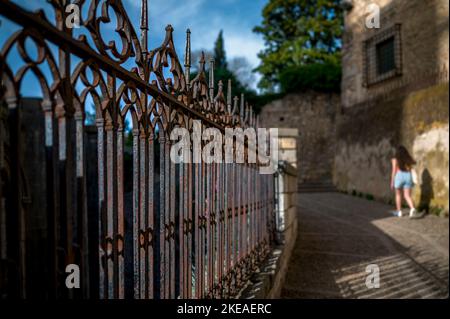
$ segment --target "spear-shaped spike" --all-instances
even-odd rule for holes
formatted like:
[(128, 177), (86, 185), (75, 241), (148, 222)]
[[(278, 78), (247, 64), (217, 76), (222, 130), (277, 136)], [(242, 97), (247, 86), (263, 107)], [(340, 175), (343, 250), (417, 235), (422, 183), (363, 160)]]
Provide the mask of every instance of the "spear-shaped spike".
[(199, 63), (199, 73), (204, 71), (205, 69), (205, 63), (206, 63), (205, 59), (205, 55), (204, 51), (202, 51)]
[(148, 49), (148, 0), (142, 0), (141, 3), (141, 22), (140, 26), (141, 32), (141, 47), (144, 55), (147, 55)]
[(166, 31), (166, 35), (172, 36), (174, 29), (172, 25), (170, 24), (168, 24), (165, 29)]
[(242, 122), (244, 121), (245, 113), (245, 104), (244, 95), (242, 92), (241, 96), (240, 105), (241, 103), (240, 108), (240, 117)]
[(211, 58), (210, 61), (209, 78), (210, 97), (211, 102), (215, 101), (214, 100), (214, 58)]
[(190, 29), (187, 29), (186, 34), (186, 39), (185, 58), (184, 64), (185, 68), (185, 77), (187, 84), (187, 86), (189, 86), (190, 78), (191, 57), (191, 33)]
[(248, 123), (249, 123), (249, 121), (250, 111), (248, 102), (245, 102), (245, 116), (244, 121)]
[(232, 94), (231, 89), (232, 83), (231, 79), (228, 80), (227, 97), (227, 101), (228, 113), (231, 114), (232, 108), (231, 110), (232, 104)]
[[(218, 96), (222, 95), (223, 97), (223, 81), (221, 80), (219, 80), (218, 87)], [(215, 108), (216, 112), (218, 111), (219, 103), (217, 102), (215, 102)]]
[(232, 113), (232, 115), (238, 115), (239, 111), (238, 112), (239, 99), (236, 95), (234, 98), (234, 103)]

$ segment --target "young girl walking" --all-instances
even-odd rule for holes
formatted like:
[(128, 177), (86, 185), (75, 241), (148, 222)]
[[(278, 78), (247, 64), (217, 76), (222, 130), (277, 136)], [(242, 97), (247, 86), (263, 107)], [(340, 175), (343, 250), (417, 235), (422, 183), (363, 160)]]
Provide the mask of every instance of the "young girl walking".
[(402, 194), (410, 209), (409, 216), (411, 217), (415, 217), (416, 211), (413, 201), (411, 197), (411, 192), (414, 185), (412, 172), (413, 166), (417, 163), (412, 157), (404, 146), (399, 146), (396, 151), (396, 155), (392, 160), (391, 189), (395, 191), (396, 207), (395, 216), (402, 217), (403, 215), (401, 208), (402, 208)]

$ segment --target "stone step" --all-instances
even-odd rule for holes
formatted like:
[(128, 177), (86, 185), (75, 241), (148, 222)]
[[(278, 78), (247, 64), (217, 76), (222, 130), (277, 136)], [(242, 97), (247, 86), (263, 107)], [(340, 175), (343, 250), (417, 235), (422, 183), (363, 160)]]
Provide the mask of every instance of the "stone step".
[(319, 183), (307, 183), (299, 184), (298, 187), (298, 192), (303, 193), (317, 193), (332, 192), (336, 192), (337, 190), (333, 184), (329, 183), (323, 183), (317, 182)]

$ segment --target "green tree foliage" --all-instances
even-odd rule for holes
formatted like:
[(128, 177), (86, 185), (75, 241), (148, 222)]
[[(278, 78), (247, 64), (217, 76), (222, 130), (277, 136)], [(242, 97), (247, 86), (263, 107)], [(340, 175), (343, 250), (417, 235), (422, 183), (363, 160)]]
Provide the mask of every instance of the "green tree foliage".
[[(281, 74), (292, 68), (298, 71), (301, 66), (316, 64), (339, 65), (340, 61), (341, 38), (343, 30), (343, 23), (342, 12), (339, 6), (340, 0), (270, 0), (263, 10), (263, 24), (254, 28), (254, 32), (262, 35), (265, 41), (266, 47), (259, 55), (261, 62), (257, 69), (263, 76), (259, 84), (261, 88), (270, 91), (281, 84)], [(290, 75), (284, 75), (285, 80)], [(329, 84), (336, 82), (332, 80)]]
[[(215, 70), (214, 68), (215, 90), (217, 92), (219, 86), (219, 82), (222, 81), (225, 96), (227, 95), (228, 81), (230, 78), (232, 82), (232, 95), (240, 98), (242, 93), (245, 95), (245, 99), (252, 105), (255, 111), (258, 112), (260, 108), (266, 100), (257, 95), (257, 93), (253, 90), (239, 81), (238, 77), (228, 67), (224, 45), (224, 40), (223, 33), (221, 30), (215, 43), (214, 52)], [(191, 73), (191, 80), (197, 76), (197, 72), (195, 71)], [(206, 61), (207, 75), (208, 76), (209, 61)]]
[[(258, 114), (262, 107), (273, 100), (281, 97), (281, 94), (270, 94), (258, 95), (257, 92), (239, 80), (237, 72), (242, 68), (246, 68), (245, 62), (239, 61), (238, 66), (240, 65), (240, 67), (233, 66), (234, 61), (229, 65), (226, 57), (226, 53), (224, 47), (224, 40), (223, 33), (222, 30), (219, 34), (214, 47), (213, 53), (206, 50), (198, 50), (193, 52), (193, 61), (199, 60), (201, 52), (205, 52), (205, 56), (214, 57), (215, 63), (215, 68), (214, 75), (215, 81), (214, 85), (217, 93), (219, 82), (222, 81), (225, 96), (227, 95), (228, 81), (230, 78), (232, 82), (232, 97), (237, 96), (240, 98), (243, 93), (246, 101), (253, 106), (253, 110)], [(197, 76), (198, 71), (195, 67), (191, 75), (191, 80)], [(206, 61), (206, 75), (209, 76), (209, 59), (207, 58)]]
[(279, 76), (279, 80), (282, 92), (286, 93), (297, 92), (305, 90), (313, 90), (321, 92), (340, 92), (341, 66), (337, 63), (326, 62), (324, 63), (316, 63), (300, 66), (288, 68), (282, 71)]
[(227, 69), (227, 62), (224, 44), (223, 31), (224, 30), (221, 30), (215, 43), (214, 52), (214, 58), (216, 67), (220, 69)]

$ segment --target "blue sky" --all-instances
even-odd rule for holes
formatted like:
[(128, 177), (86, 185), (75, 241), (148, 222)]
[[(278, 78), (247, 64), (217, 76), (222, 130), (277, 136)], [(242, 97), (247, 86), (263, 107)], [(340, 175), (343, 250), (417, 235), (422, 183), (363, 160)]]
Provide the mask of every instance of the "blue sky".
[[(185, 33), (187, 27), (191, 29), (192, 50), (201, 49), (212, 49), (215, 40), (220, 30), (224, 31), (225, 45), (228, 58), (238, 57), (242, 56), (247, 58), (254, 68), (259, 64), (257, 54), (263, 47), (263, 39), (252, 32), (253, 27), (261, 22), (262, 9), (268, 0), (222, 0), (218, 1), (206, 0), (148, 0), (149, 8), (149, 49), (157, 47), (162, 43), (165, 33), (164, 29), (167, 24), (171, 24), (174, 28), (174, 39), (178, 54), (182, 61), (184, 53)], [(137, 31), (139, 30), (141, 0), (122, 0)], [(44, 0), (12, 0), (17, 4), (31, 11), (42, 8), (49, 8), (49, 4)], [(17, 27), (0, 17), (3, 22), (0, 28), (0, 47), (6, 39)], [(34, 86), (31, 82), (23, 91), (23, 95), (36, 95)], [(113, 25), (105, 26), (104, 34), (114, 36)], [(47, 16), (52, 22), (54, 18), (51, 10), (45, 10)], [(85, 5), (85, 10), (89, 6)]]

